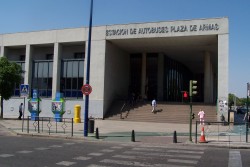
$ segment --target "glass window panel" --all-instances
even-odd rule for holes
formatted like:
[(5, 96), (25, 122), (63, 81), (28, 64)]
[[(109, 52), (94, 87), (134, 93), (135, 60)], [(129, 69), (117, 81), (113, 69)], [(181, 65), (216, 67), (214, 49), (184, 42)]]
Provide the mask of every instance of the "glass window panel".
[(81, 79), (84, 75), (84, 61), (79, 61), (79, 76)]
[(83, 84), (83, 78), (79, 78), (78, 81), (78, 88), (76, 88), (80, 90)]
[(52, 78), (48, 78), (48, 89), (52, 89), (52, 81), (53, 79)]
[(48, 77), (53, 77), (53, 62), (49, 62), (49, 72)]
[(71, 78), (67, 78), (66, 81), (66, 89), (71, 89)]
[(72, 62), (68, 62), (67, 66), (68, 64), (67, 73), (67, 77), (72, 77), (72, 71), (73, 67), (72, 69), (73, 63)]
[(72, 89), (77, 89), (77, 78), (72, 78)]
[(63, 62), (63, 68), (62, 66), (63, 70), (63, 75), (61, 76), (66, 77), (67, 72), (66, 74), (67, 71), (67, 62)]
[(41, 64), (43, 64), (42, 70), (41, 68), (42, 72), (42, 76), (40, 76), (45, 78), (48, 77), (48, 64), (49, 63), (45, 62)]
[(73, 69), (72, 73), (73, 73), (72, 77), (78, 77), (78, 63), (79, 62), (75, 61), (71, 63), (73, 64)]

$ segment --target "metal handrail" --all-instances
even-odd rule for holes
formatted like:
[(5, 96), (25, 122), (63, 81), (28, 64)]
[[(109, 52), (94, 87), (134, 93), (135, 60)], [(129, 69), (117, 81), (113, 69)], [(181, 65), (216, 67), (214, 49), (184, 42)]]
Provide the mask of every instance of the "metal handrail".
[[(234, 136), (234, 140), (242, 142), (242, 140), (244, 134), (246, 138), (245, 142), (248, 143), (248, 122), (228, 122), (224, 121), (218, 122), (213, 122), (205, 121), (203, 126), (203, 123), (204, 122), (196, 121), (195, 134), (195, 143), (197, 143), (198, 129), (198, 124), (202, 124), (201, 126), (206, 128), (206, 137), (212, 137), (214, 141), (215, 140), (218, 140), (219, 142), (221, 136), (230, 138), (225, 142), (231, 142), (232, 138), (233, 138), (232, 136)], [(231, 136), (231, 140), (230, 139)]]
[[(67, 124), (70, 124), (71, 128), (70, 133), (71, 131), (71, 136), (73, 136), (74, 129), (73, 126), (73, 118), (60, 118), (63, 120), (59, 122), (55, 120), (57, 118), (49, 117), (41, 117), (37, 116), (32, 118), (34, 118), (34, 120), (33, 125), (35, 130), (33, 130), (38, 132), (36, 133), (40, 133), (40, 131), (41, 130), (43, 134), (46, 128), (47, 127), (47, 132), (48, 130), (49, 135), (54, 132), (50, 129), (54, 128), (55, 129), (55, 133), (60, 133), (59, 129), (59, 125), (61, 125), (62, 132), (65, 134), (66, 134), (66, 128), (70, 126)], [(31, 116), (28, 116), (27, 119), (27, 133), (30, 133), (30, 126)], [(46, 123), (47, 121), (47, 126), (46, 126), (44, 126), (45, 121)], [(41, 129), (40, 129), (40, 125), (41, 125)]]

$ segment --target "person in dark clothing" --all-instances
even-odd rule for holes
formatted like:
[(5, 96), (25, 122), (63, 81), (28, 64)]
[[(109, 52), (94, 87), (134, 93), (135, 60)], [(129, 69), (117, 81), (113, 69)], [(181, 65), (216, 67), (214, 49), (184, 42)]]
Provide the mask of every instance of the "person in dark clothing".
[(23, 103), (21, 103), (19, 107), (19, 116), (18, 118), (20, 121), (23, 114)]

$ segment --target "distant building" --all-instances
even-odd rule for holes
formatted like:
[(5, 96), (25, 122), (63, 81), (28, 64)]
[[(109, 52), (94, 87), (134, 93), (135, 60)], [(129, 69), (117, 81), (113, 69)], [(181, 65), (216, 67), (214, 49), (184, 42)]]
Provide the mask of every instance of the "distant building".
[[(97, 118), (103, 118), (114, 101), (122, 99), (128, 98), (130, 93), (134, 93), (138, 97), (150, 100), (156, 97), (158, 101), (177, 102), (181, 102), (182, 98), (182, 91), (189, 91), (189, 80), (198, 80), (198, 93), (193, 99), (194, 102), (210, 104), (215, 104), (220, 100), (227, 100), (228, 94), (228, 68), (229, 46), (228, 18), (213, 18), (208, 19), (184, 20), (112, 25), (93, 27), (92, 32), (92, 38), (90, 68), (90, 84), (94, 90), (90, 93), (89, 116)], [(31, 89), (39, 89), (39, 95), (42, 99), (41, 106), (42, 111), (40, 116), (53, 116), (51, 109), (51, 100), (55, 97), (55, 93), (59, 91), (64, 94), (66, 101), (66, 112), (64, 117), (73, 117), (74, 105), (79, 104), (82, 106), (82, 114), (83, 116), (84, 99), (80, 89), (84, 83), (85, 71), (86, 64), (85, 55), (87, 52), (88, 28), (74, 28), (69, 29), (50, 30), (33, 32), (26, 32), (0, 35), (0, 55), (5, 56), (10, 60), (19, 63), (25, 72), (22, 83), (29, 84)], [(18, 108), (18, 106), (23, 99), (19, 97), (19, 86), (12, 94), (15, 95), (9, 100), (4, 102), (5, 108), (5, 117), (14, 116), (15, 112), (11, 112), (11, 108)]]

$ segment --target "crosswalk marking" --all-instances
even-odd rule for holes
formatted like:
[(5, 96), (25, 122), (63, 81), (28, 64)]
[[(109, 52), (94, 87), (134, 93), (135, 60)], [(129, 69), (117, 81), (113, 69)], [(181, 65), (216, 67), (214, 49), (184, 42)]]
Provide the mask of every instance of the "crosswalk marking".
[(100, 151), (103, 152), (108, 152), (106, 153), (110, 152), (114, 152), (114, 150), (107, 149), (103, 149), (103, 150)]
[(190, 160), (176, 159), (168, 159), (168, 162), (181, 163), (193, 164), (197, 164), (198, 162), (199, 161)]
[(17, 151), (17, 153), (26, 154), (34, 152), (32, 151), (25, 150), (21, 151)]
[(14, 156), (13, 154), (0, 154), (1, 159), (2, 158), (6, 158)]
[(51, 148), (41, 147), (39, 148), (35, 148), (35, 150), (42, 150), (40, 151), (45, 150), (49, 150)]
[(87, 155), (94, 156), (100, 156), (104, 154), (102, 153), (91, 153)]
[(89, 157), (79, 156), (80, 157), (76, 157), (72, 159), (79, 160), (88, 160), (92, 158), (93, 157)]
[(178, 153), (182, 153), (195, 154), (202, 154), (205, 152), (203, 151), (194, 151), (180, 150), (166, 150), (166, 152)]
[(236, 151), (230, 150), (229, 152), (229, 156), (228, 167), (242, 167), (242, 164), (240, 151)]
[(76, 143), (63, 143), (66, 145), (74, 145)]
[(129, 161), (115, 160), (109, 159), (105, 159), (99, 162), (105, 163), (108, 163), (120, 165), (134, 166), (143, 167), (153, 167), (151, 166), (158, 167), (166, 167), (166, 164), (157, 164), (143, 163), (135, 161)]
[(70, 166), (76, 164), (76, 162), (62, 161), (55, 164), (65, 166)]
[(55, 148), (61, 148), (63, 146), (57, 145), (53, 145), (48, 147)]
[(86, 166), (89, 167), (109, 167), (107, 166), (99, 165), (93, 164)]
[[(141, 152), (142, 154), (141, 156), (129, 155), (116, 155), (112, 157), (118, 158), (133, 159), (147, 159), (153, 156), (146, 156), (145, 153)], [(182, 154), (174, 155), (169, 154), (165, 154), (161, 156), (160, 154), (159, 157), (168, 157), (183, 158), (198, 159), (202, 158), (200, 157), (202, 156), (192, 155), (186, 155)]]
[(123, 147), (118, 146), (115, 146), (111, 147), (111, 149), (122, 149)]
[(172, 149), (166, 150), (161, 149), (149, 148), (133, 148), (132, 150), (144, 151), (159, 152), (169, 152), (178, 153), (182, 153), (197, 154), (202, 154), (205, 152), (203, 151), (196, 151), (198, 150), (193, 151), (180, 149), (176, 150), (170, 150)]

